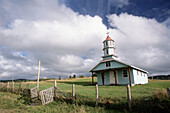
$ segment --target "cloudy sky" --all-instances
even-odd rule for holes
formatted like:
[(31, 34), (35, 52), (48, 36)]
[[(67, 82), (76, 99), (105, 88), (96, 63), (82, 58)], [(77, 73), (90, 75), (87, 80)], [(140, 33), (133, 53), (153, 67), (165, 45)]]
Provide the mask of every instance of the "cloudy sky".
[(102, 59), (103, 52), (102, 50), (103, 46), (102, 42), (107, 37), (106, 33), (110, 31), (110, 37), (115, 40), (116, 54), (121, 61), (138, 67), (148, 71), (150, 75), (163, 74), (170, 74), (170, 2), (165, 0), (90, 0), (0, 0), (0, 80), (6, 79), (19, 78), (35, 79), (37, 77), (38, 69), (38, 60), (41, 60), (41, 77), (48, 77), (52, 78), (60, 76), (65, 77), (75, 74), (78, 75), (84, 75), (88, 76), (92, 74), (87, 72)]

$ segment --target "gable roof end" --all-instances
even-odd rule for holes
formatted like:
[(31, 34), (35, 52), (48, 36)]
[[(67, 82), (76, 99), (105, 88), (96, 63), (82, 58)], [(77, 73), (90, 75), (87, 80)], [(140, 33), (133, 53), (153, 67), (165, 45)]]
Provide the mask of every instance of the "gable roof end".
[(140, 68), (136, 67), (135, 66), (124, 63), (118, 60), (112, 59), (106, 59), (108, 60), (103, 60), (101, 61), (88, 72), (91, 72), (100, 64), (104, 62), (111, 61), (115, 61), (128, 66), (134, 69), (139, 70), (146, 73), (150, 73)]

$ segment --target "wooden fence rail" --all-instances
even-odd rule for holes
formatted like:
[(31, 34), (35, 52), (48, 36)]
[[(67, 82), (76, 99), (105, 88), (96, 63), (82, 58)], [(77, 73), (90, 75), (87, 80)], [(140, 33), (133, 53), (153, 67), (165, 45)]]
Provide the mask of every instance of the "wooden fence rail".
[(57, 89), (68, 99), (70, 99), (67, 95), (56, 86), (56, 90)]

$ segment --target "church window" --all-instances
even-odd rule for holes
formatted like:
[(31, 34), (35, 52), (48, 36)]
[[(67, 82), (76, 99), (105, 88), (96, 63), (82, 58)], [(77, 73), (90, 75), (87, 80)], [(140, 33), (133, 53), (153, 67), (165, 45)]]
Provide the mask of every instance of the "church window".
[(108, 49), (106, 49), (106, 53), (108, 56)]
[(123, 77), (128, 77), (128, 74), (126, 69), (124, 69), (123, 72)]
[(110, 67), (111, 65), (109, 60), (107, 63), (106, 61), (106, 67)]
[(108, 41), (106, 41), (106, 46), (108, 46)]

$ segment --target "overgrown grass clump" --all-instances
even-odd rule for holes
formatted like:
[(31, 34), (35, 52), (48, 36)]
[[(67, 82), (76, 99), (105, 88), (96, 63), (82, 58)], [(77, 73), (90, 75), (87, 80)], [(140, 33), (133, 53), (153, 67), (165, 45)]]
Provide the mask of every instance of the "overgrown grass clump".
[(157, 113), (169, 113), (170, 111), (169, 106), (170, 108), (170, 100), (166, 91), (167, 90), (156, 90), (155, 92), (154, 90), (153, 96), (146, 97), (142, 98), (133, 98), (132, 101), (132, 105), (133, 109), (131, 109), (135, 112), (142, 112)]

